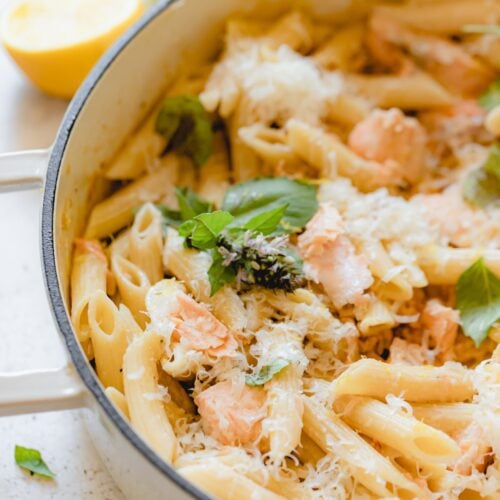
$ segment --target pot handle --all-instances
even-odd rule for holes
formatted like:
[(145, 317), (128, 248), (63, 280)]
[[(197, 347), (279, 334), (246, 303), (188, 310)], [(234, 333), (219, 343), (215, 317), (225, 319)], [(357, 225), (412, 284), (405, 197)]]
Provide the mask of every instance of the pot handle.
[[(0, 373), (0, 416), (77, 408), (84, 406), (85, 388), (71, 365), (67, 364), (63, 368), (19, 373)], [(39, 188), (43, 186), (45, 173), (51, 149), (40, 149), (28, 151), (0, 154), (0, 193)]]
[(43, 186), (44, 178), (50, 152), (50, 149), (37, 149), (25, 151), (0, 154), (0, 193), (5, 192), (26, 190), (39, 188)]

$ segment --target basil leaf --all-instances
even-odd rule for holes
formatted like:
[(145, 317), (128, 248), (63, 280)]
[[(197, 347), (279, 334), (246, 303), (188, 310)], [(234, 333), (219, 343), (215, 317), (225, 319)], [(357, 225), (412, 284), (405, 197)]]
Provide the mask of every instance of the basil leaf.
[(257, 231), (265, 235), (268, 235), (274, 232), (278, 227), (284, 215), (288, 205), (282, 205), (258, 215), (247, 221), (243, 227), (246, 230)]
[(182, 187), (180, 188), (176, 188), (176, 196), (179, 206), (181, 219), (184, 221), (191, 219), (200, 214), (212, 211), (212, 205), (208, 202), (200, 198), (189, 188)]
[(213, 149), (213, 134), (210, 118), (197, 96), (191, 95), (168, 97), (164, 102), (157, 116), (155, 127), (156, 132), (163, 136), (167, 143), (166, 150), (176, 150), (190, 157), (198, 167), (203, 164), (211, 156)]
[(209, 213), (205, 213), (198, 215), (192, 219), (185, 222), (179, 227), (179, 234), (187, 239), (189, 245), (199, 249), (209, 249), (214, 248), (218, 237), (224, 228), (230, 224), (234, 218), (230, 213), (221, 210)]
[(486, 162), (479, 168), (469, 173), (466, 178), (463, 185), (463, 190), (464, 198), (472, 204), (477, 206), (483, 208), (489, 205), (500, 203), (500, 144), (495, 144), (492, 148)]
[(161, 212), (163, 225), (166, 227), (169, 226), (178, 227), (182, 222), (181, 215), (179, 211), (173, 210), (166, 206), (162, 204), (156, 204), (155, 207)]
[(249, 374), (245, 376), (245, 381), (247, 385), (254, 386), (260, 386), (265, 384), (270, 381), (273, 377), (279, 373), (286, 367), (290, 364), (289, 360), (282, 358), (278, 358), (269, 365), (264, 365), (257, 373), (253, 374)]
[(488, 111), (492, 110), (495, 106), (500, 105), (500, 79), (497, 79), (495, 82), (491, 83), (486, 92), (481, 95), (478, 100), (480, 105)]
[(282, 177), (260, 178), (236, 184), (230, 187), (226, 192), (222, 208), (235, 216), (235, 224), (242, 226), (259, 215), (287, 204), (281, 223), (281, 229), (287, 232), (296, 232), (301, 230), (315, 213), (318, 207), (316, 195), (317, 191), (316, 186), (303, 182)]
[(500, 25), (486, 24), (471, 24), (463, 26), (463, 31), (466, 33), (487, 34), (491, 34), (500, 36)]
[(20, 467), (30, 472), (31, 474), (46, 478), (54, 478), (55, 474), (51, 471), (43, 460), (39, 451), (35, 449), (26, 448), (18, 445), (16, 445), (14, 455), (16, 464)]
[(492, 325), (500, 319), (500, 279), (491, 272), (485, 264), (482, 257), (461, 274), (456, 286), (456, 293), (457, 307), (460, 313), (461, 323), (464, 333), (473, 339), (477, 347), (485, 340)]
[(213, 249), (211, 253), (212, 255), (212, 263), (208, 271), (208, 276), (209, 282), (211, 286), (211, 294), (212, 296), (221, 288), (226, 284), (234, 281), (236, 277), (236, 274), (232, 267), (227, 267), (223, 265), (223, 258), (217, 249)]

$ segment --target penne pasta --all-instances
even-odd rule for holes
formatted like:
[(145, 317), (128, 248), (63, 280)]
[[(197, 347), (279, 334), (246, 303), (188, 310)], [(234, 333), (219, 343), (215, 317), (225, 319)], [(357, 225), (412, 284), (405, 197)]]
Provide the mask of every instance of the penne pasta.
[(450, 465), (456, 461), (460, 455), (459, 447), (447, 434), (421, 422), (412, 416), (401, 412), (396, 412), (386, 404), (371, 398), (361, 397), (354, 397), (347, 400), (339, 400), (334, 403), (334, 408), (354, 429), (367, 436), (399, 451), (404, 455), (410, 457), (420, 463), (442, 464)]
[(200, 197), (212, 203), (217, 207), (221, 206), (224, 194), (229, 185), (230, 177), (230, 165), (226, 146), (223, 134), (219, 132), (215, 134), (214, 143), (214, 152), (207, 162), (199, 168), (199, 177), (197, 183), (197, 191)]
[(474, 389), (467, 370), (459, 365), (445, 365), (441, 367), (425, 366), (397, 365), (385, 363), (371, 359), (363, 359), (354, 363), (331, 384), (332, 395), (337, 396), (345, 394), (369, 396), (382, 399), (391, 394), (398, 396), (402, 395), (405, 400), (413, 402), (459, 402), (471, 399), (474, 393)]
[(92, 359), (92, 349), (89, 343), (90, 331), (88, 313), (88, 307), (91, 296), (98, 291), (106, 291), (107, 260), (99, 243), (82, 239), (76, 241), (71, 274), (71, 319), (77, 334), (79, 341), (87, 344), (87, 356)]
[(476, 261), (482, 257), (490, 270), (495, 274), (500, 275), (500, 251), (495, 249), (463, 248), (450, 248), (435, 246), (431, 246), (422, 249), (418, 257), (419, 266), (422, 268), (430, 284), (441, 285), (447, 285), (456, 284), (461, 274)]
[(158, 209), (151, 203), (147, 203), (141, 207), (135, 216), (134, 221), (129, 234), (129, 257), (130, 261), (141, 269), (147, 276), (152, 285), (163, 278), (162, 252), (163, 248), (162, 225), (161, 215)]
[(147, 321), (147, 316), (145, 306), (145, 297), (150, 285), (150, 283), (145, 273), (138, 267), (123, 257), (118, 256), (112, 259), (111, 268), (116, 280), (120, 295), (125, 305), (129, 308), (138, 324), (143, 328)]
[(359, 157), (341, 142), (339, 138), (318, 128), (294, 119), (287, 123), (288, 142), (295, 153), (317, 169), (321, 177), (327, 179), (335, 179), (337, 175), (347, 177), (362, 191), (370, 191), (383, 185), (400, 183), (400, 180), (391, 171), (374, 162), (370, 162)]
[(89, 304), (89, 325), (95, 360), (97, 373), (102, 382), (105, 387), (114, 386), (118, 391), (123, 391), (123, 381), (122, 372), (123, 358), (128, 342), (128, 337), (125, 324), (123, 323), (118, 309), (114, 303), (109, 299), (104, 291), (97, 291), (91, 297)]
[(500, 7), (497, 3), (486, 0), (442, 0), (437, 2), (421, 2), (403, 6), (397, 5), (385, 5), (375, 8), (375, 12), (386, 15), (396, 20), (415, 28), (441, 34), (460, 34), (464, 26), (468, 24), (487, 24), (500, 17)]
[(304, 402), (304, 430), (325, 452), (335, 455), (348, 464), (352, 474), (360, 483), (374, 494), (384, 497), (396, 495), (409, 495), (413, 497), (422, 497), (426, 494), (416, 483), (410, 480), (395, 467), (388, 459), (381, 455), (333, 412), (322, 407), (311, 398), (305, 397)]
[(178, 173), (178, 159), (174, 156), (170, 155), (165, 158), (162, 166), (156, 170), (134, 181), (94, 207), (91, 213), (86, 232), (86, 238), (99, 238), (115, 233), (132, 222), (133, 218), (133, 210), (138, 208), (142, 204), (149, 201), (157, 201), (174, 189)]
[(124, 358), (123, 371), (125, 394), (132, 424), (136, 430), (158, 455), (170, 464), (175, 458), (177, 445), (177, 440), (164, 409), (162, 401), (154, 398), (147, 397), (148, 394), (155, 394), (158, 390), (158, 378), (157, 363), (163, 353), (163, 340), (161, 336), (151, 332), (147, 332), (133, 341), (127, 348)]
[(418, 72), (413, 74), (396, 76), (389, 75), (375, 76), (359, 76), (351, 77), (351, 81), (361, 95), (369, 99), (378, 106), (385, 108), (398, 107), (404, 110), (429, 109), (444, 107), (453, 104), (454, 99), (450, 93), (443, 87), (427, 74), (422, 72)]
[(257, 498), (264, 500), (276, 500), (285, 498), (257, 484), (243, 475), (236, 472), (231, 468), (219, 463), (207, 462), (202, 464), (190, 465), (178, 468), (178, 473), (196, 484), (201, 488), (217, 498), (224, 500), (232, 500), (234, 497), (242, 500)]
[(109, 398), (116, 408), (120, 410), (127, 419), (130, 419), (128, 408), (127, 401), (123, 393), (114, 387), (110, 386), (105, 389), (105, 395)]
[(413, 405), (413, 413), (414, 417), (430, 425), (447, 433), (453, 433), (467, 427), (473, 421), (475, 413), (478, 411), (477, 405), (469, 403), (452, 403), (448, 404), (419, 404)]

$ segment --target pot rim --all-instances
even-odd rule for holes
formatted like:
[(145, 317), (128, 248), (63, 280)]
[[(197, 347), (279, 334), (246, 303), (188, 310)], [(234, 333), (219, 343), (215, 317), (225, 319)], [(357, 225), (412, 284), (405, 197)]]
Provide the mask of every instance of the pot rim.
[(62, 335), (68, 352), (80, 378), (107, 416), (121, 433), (150, 464), (176, 484), (193, 498), (204, 500), (211, 499), (178, 473), (149, 447), (115, 408), (105, 394), (103, 389), (80, 347), (65, 308), (58, 280), (54, 241), (54, 217), (55, 199), (62, 161), (73, 128), (85, 104), (107, 70), (123, 50), (162, 12), (179, 0), (160, 0), (157, 5), (151, 8), (131, 27), (117, 41), (99, 60), (83, 83), (70, 103), (61, 124), (51, 152), (46, 175), (41, 218), (41, 236), (43, 273), (53, 315), (58, 328)]

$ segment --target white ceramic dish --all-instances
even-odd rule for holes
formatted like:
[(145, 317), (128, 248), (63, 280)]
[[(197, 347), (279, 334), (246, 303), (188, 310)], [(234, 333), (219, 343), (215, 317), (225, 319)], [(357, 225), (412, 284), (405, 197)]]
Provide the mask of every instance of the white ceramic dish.
[[(69, 276), (72, 242), (76, 234), (80, 234), (90, 207), (104, 193), (105, 185), (97, 178), (99, 169), (117, 150), (175, 74), (181, 63), (192, 65), (209, 57), (218, 47), (224, 19), (233, 14), (258, 12), (259, 16), (274, 16), (294, 6), (295, 2), (284, 0), (163, 0), (122, 37), (97, 65), (71, 102), (52, 149), (0, 155), (0, 191), (43, 188), (43, 201), (41, 231), (42, 262), (47, 290), (55, 321), (68, 354), (68, 365), (51, 371), (0, 375), (0, 415), (7, 415), (81, 407), (91, 436), (105, 464), (124, 493), (131, 499), (157, 499), (208, 498), (180, 476), (148, 447), (109, 402), (96, 375), (79, 346), (68, 316)], [(365, 0), (304, 0), (298, 4), (320, 15), (347, 15), (354, 10), (372, 3)]]

